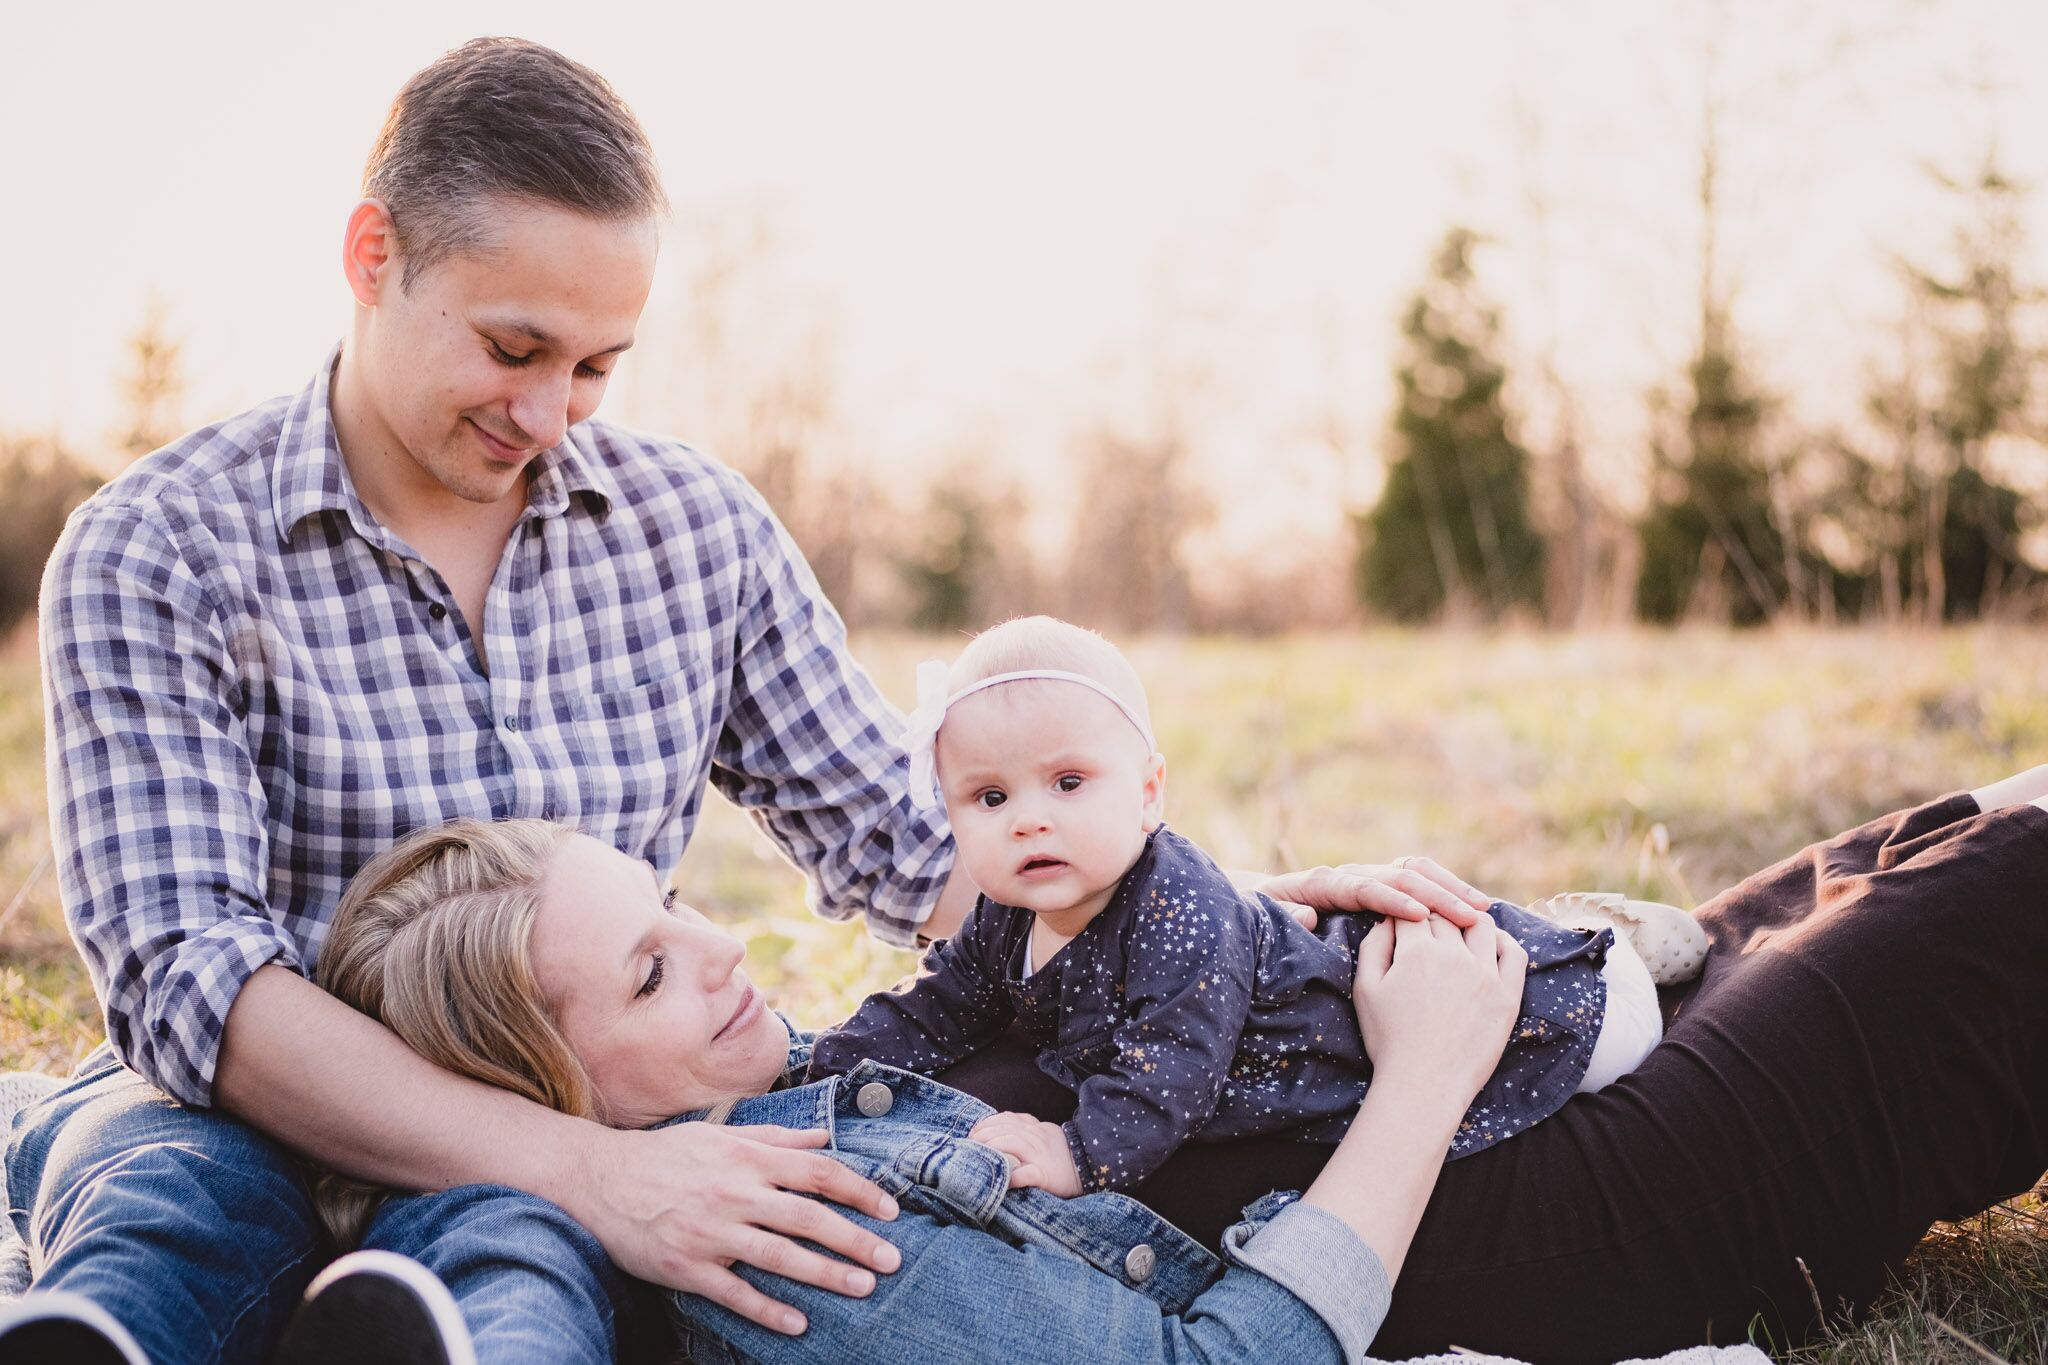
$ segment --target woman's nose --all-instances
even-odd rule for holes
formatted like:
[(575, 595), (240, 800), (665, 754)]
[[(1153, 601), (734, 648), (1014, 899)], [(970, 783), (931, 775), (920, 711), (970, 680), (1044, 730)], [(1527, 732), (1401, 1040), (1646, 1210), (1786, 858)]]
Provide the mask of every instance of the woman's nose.
[(688, 926), (689, 943), (686, 950), (700, 966), (704, 981), (713, 988), (724, 983), (744, 959), (746, 948), (744, 943), (732, 935), (708, 925)]

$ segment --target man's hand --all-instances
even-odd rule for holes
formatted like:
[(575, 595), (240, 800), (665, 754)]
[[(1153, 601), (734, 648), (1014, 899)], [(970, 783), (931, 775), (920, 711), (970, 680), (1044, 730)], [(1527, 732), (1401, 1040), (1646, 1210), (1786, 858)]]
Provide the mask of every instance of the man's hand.
[(1015, 1160), (1009, 1176), (1011, 1188), (1037, 1187), (1064, 1198), (1076, 1197), (1083, 1191), (1063, 1127), (1021, 1113), (1001, 1112), (982, 1119), (969, 1133), (971, 1140), (985, 1144)]
[[(897, 1206), (887, 1194), (828, 1156), (807, 1149), (824, 1145), (826, 1133), (769, 1126), (722, 1127), (690, 1122), (648, 1132), (591, 1127), (575, 1180), (576, 1200), (563, 1206), (596, 1237), (622, 1269), (640, 1278), (705, 1297), (769, 1329), (796, 1335), (807, 1326), (802, 1314), (750, 1285), (731, 1270), (736, 1262), (844, 1295), (865, 1296), (874, 1288), (873, 1270), (893, 1272), (902, 1260), (896, 1248), (807, 1194), (852, 1207), (883, 1221), (895, 1219)], [(858, 1263), (850, 1265), (800, 1243), (798, 1238)]]
[(1374, 912), (1396, 919), (1422, 921), (1436, 914), (1461, 929), (1473, 926), (1493, 901), (1428, 857), (1406, 856), (1384, 865), (1346, 864), (1335, 867), (1325, 866), (1239, 883), (1287, 904), (1304, 926), (1313, 929), (1317, 922), (1317, 911)]

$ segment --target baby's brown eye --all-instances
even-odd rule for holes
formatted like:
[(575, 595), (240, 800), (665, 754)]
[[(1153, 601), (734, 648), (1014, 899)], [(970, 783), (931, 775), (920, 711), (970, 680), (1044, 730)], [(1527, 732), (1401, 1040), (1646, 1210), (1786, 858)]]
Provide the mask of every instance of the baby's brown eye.
[(1063, 793), (1071, 793), (1077, 790), (1082, 784), (1083, 779), (1077, 774), (1065, 774), (1056, 780), (1056, 789)]
[(977, 793), (974, 799), (976, 803), (986, 809), (994, 809), (1001, 806), (1006, 801), (1006, 794), (998, 789), (986, 789), (981, 792)]

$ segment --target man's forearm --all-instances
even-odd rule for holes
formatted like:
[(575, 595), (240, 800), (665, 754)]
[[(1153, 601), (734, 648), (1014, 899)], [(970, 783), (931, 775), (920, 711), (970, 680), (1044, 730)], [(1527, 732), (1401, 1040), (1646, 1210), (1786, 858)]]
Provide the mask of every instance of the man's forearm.
[(214, 1080), (215, 1104), (321, 1165), (375, 1183), (426, 1192), (471, 1183), (502, 1183), (571, 1207), (573, 1182), (582, 1170), (576, 1146), (586, 1123), (491, 1086), (454, 1075), (424, 1060), (390, 1031), (286, 968), (266, 965), (245, 983), (230, 1011)]

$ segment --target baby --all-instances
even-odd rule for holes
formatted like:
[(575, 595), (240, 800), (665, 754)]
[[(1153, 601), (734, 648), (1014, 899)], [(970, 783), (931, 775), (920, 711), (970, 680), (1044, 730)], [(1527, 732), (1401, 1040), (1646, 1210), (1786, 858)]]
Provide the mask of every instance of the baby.
[[(863, 1059), (930, 1074), (964, 1059), (1016, 1022), (1039, 1049), (1039, 1067), (1077, 1094), (1075, 1116), (1062, 1126), (1011, 1113), (986, 1118), (971, 1135), (1013, 1158), (1012, 1182), (1068, 1195), (1135, 1186), (1182, 1143), (1297, 1128), (1304, 1139), (1335, 1142), (1351, 1121), (1371, 1074), (1351, 998), (1357, 946), (1377, 916), (1332, 913), (1312, 932), (1272, 899), (1240, 891), (1200, 849), (1164, 826), (1165, 761), (1153, 740), (1143, 686), (1120, 652), (1096, 633), (1042, 616), (1010, 621), (976, 638), (949, 671), (933, 662), (919, 668), (920, 707), (909, 723), (913, 794), (923, 800), (942, 794), (962, 864), (984, 893), (955, 936), (932, 947), (917, 979), (873, 998), (816, 1044), (812, 1078), (846, 1071)], [(1598, 1089), (1638, 1065), (1662, 1033), (1652, 977), (1638, 953), (1595, 914), (1608, 907), (1651, 916), (1656, 932), (1699, 935), (1676, 955), (1673, 980), (1697, 969), (1705, 937), (1680, 910), (1578, 896), (1566, 904), (1582, 927), (1571, 927), (1497, 901), (1487, 911), (1529, 952), (1522, 1015), (1496, 1073), (1472, 1104), (1449, 1153), (1452, 1159), (1486, 1149), (1558, 1110), (1573, 1093)]]

